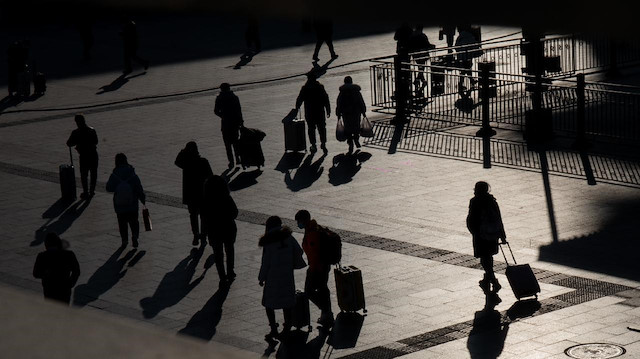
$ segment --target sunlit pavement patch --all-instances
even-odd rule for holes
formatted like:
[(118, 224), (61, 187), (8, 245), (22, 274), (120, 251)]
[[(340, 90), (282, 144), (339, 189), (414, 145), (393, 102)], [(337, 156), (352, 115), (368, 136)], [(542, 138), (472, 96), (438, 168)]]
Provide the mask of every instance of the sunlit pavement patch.
[(584, 359), (605, 359), (618, 357), (625, 354), (626, 350), (622, 347), (614, 344), (598, 343), (592, 343), (588, 344), (582, 344), (571, 347), (565, 350), (565, 354), (571, 358)]

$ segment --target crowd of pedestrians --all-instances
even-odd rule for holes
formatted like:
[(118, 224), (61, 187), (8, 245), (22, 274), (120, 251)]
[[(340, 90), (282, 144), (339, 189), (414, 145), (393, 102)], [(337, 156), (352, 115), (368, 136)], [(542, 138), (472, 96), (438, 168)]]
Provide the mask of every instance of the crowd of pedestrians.
[[(322, 327), (331, 328), (334, 323), (329, 285), (331, 263), (324, 252), (323, 231), (307, 210), (299, 210), (295, 215), (296, 224), (304, 233), (301, 247), (279, 217), (273, 216), (266, 221), (264, 235), (259, 238), (258, 245), (263, 250), (257, 282), (263, 289), (262, 304), (265, 308), (270, 331), (265, 338), (271, 340), (281, 337), (291, 330), (293, 310), (296, 303), (294, 270), (307, 268), (303, 293), (320, 309), (321, 314), (317, 321)], [(237, 276), (234, 268), (238, 210), (225, 178), (214, 174), (208, 160), (200, 155), (196, 142), (190, 141), (178, 153), (174, 163), (182, 172), (182, 200), (188, 211), (193, 238), (192, 245), (204, 247), (208, 244), (212, 247), (220, 285), (230, 286)], [(507, 242), (497, 202), (489, 192), (489, 185), (485, 182), (477, 182), (469, 207), (467, 226), (472, 235), (474, 255), (479, 258), (485, 273), (479, 284), (484, 292), (499, 301), (497, 294), (501, 287), (493, 270), (493, 256), (498, 252), (498, 241)], [(140, 179), (124, 153), (117, 153), (115, 157), (115, 166), (106, 183), (106, 191), (113, 194), (113, 207), (116, 214), (122, 248), (128, 246), (130, 233), (133, 248), (139, 247), (140, 228), (139, 221), (140, 203), (145, 206), (146, 196)], [(70, 304), (71, 290), (80, 276), (80, 266), (73, 252), (64, 248), (63, 241), (54, 233), (48, 233), (45, 240), (46, 251), (39, 254), (34, 265), (33, 276), (42, 279), (44, 297)], [(311, 152), (317, 151), (316, 130), (319, 136), (320, 148), (327, 154), (327, 120), (331, 115), (329, 95), (314, 73), (310, 72), (296, 99), (295, 107), (298, 111), (303, 104)], [(75, 148), (79, 155), (82, 190), (81, 199), (86, 200), (95, 195), (99, 158), (97, 149), (98, 137), (95, 129), (87, 125), (85, 118), (81, 113), (75, 116), (76, 127), (65, 144)], [(238, 141), (244, 124), (240, 102), (228, 83), (222, 83), (216, 100), (213, 113), (220, 117), (222, 136), (230, 169), (241, 163), (238, 148)], [(361, 146), (359, 141), (362, 117), (366, 117), (366, 105), (359, 85), (353, 83), (351, 76), (346, 76), (337, 96), (335, 113), (338, 121), (342, 121), (349, 154)], [(419, 25), (413, 33), (409, 27), (401, 27), (396, 34), (399, 54), (432, 47)], [(148, 61), (137, 56), (137, 31), (134, 21), (126, 21), (122, 35), (124, 43), (125, 73), (131, 72), (133, 59), (147, 69)], [(327, 44), (332, 60), (337, 57), (332, 44), (333, 29), (330, 21), (316, 20), (314, 24), (318, 37), (313, 57), (316, 61), (323, 42)], [(255, 46), (255, 52), (260, 51), (256, 20), (251, 20), (247, 35), (247, 45)], [(283, 328), (279, 333), (275, 310), (282, 310), (284, 319)], [(494, 226), (492, 234), (487, 239), (487, 221)], [(449, 39), (450, 29), (445, 30)]]

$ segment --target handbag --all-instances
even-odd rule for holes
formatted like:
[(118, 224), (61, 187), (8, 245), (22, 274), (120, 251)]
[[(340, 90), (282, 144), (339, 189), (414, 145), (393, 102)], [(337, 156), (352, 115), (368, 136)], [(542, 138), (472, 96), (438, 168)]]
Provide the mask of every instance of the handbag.
[(152, 225), (151, 218), (149, 212), (149, 210), (144, 206), (142, 211), (144, 227), (145, 227), (145, 231), (151, 231), (152, 229)]
[(336, 127), (336, 138), (339, 142), (343, 142), (347, 140), (345, 132), (344, 123), (342, 119), (338, 119)]
[(372, 124), (371, 123), (367, 117), (366, 116), (362, 118), (360, 125), (360, 136), (365, 137), (374, 137), (374, 133)]

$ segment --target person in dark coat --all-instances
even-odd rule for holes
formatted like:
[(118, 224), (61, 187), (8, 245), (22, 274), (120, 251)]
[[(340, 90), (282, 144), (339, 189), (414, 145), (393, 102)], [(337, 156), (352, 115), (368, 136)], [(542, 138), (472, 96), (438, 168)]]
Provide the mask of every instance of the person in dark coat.
[[(238, 209), (233, 199), (230, 194), (226, 181), (220, 176), (216, 175), (212, 175), (205, 180), (204, 189), (204, 196), (202, 205), (202, 209), (210, 244), (213, 248), (215, 261), (221, 285), (228, 285), (235, 279), (236, 275), (234, 271), (234, 244), (236, 239), (237, 229), (235, 221), (238, 214)], [(226, 253), (227, 268), (225, 272), (224, 259)]]
[(324, 86), (318, 82), (316, 76), (312, 73), (307, 73), (307, 81), (301, 89), (296, 101), (296, 109), (298, 111), (304, 101), (305, 108), (305, 119), (307, 123), (309, 140), (311, 144), (310, 151), (315, 153), (316, 149), (316, 137), (315, 132), (317, 127), (321, 143), (322, 150), (327, 153), (326, 143), (327, 139), (326, 134), (326, 118), (329, 118), (331, 112), (329, 98)]
[[(79, 196), (83, 199), (94, 196), (97, 179), (98, 157), (97, 149), (98, 137), (94, 128), (87, 125), (83, 114), (76, 114), (75, 119), (77, 129), (73, 130), (66, 144), (70, 147), (74, 146), (79, 155), (81, 181), (83, 189), (83, 193)], [(88, 189), (88, 179), (89, 173), (91, 177), (90, 187)]]
[(361, 93), (361, 86), (354, 84), (351, 76), (345, 76), (344, 83), (339, 89), (339, 94), (337, 100), (336, 113), (338, 120), (343, 118), (344, 123), (345, 133), (349, 147), (349, 153), (352, 153), (354, 142), (357, 148), (361, 147), (359, 141), (360, 126), (361, 116), (366, 116), (366, 106)]
[(116, 213), (123, 247), (128, 246), (128, 225), (131, 229), (132, 235), (132, 244), (134, 248), (138, 247), (139, 228), (138, 213), (138, 200), (144, 205), (146, 198), (141, 182), (135, 171), (134, 167), (128, 164), (126, 155), (122, 153), (118, 153), (115, 157), (115, 167), (107, 182), (106, 187), (107, 192), (114, 192), (113, 198), (114, 208)]
[(309, 298), (321, 311), (321, 315), (317, 322), (326, 327), (331, 327), (334, 323), (334, 319), (331, 307), (330, 292), (328, 285), (331, 265), (325, 261), (322, 255), (322, 249), (321, 234), (316, 220), (312, 219), (310, 213), (306, 210), (300, 210), (295, 214), (295, 219), (299, 228), (305, 231), (302, 243), (302, 247), (307, 257), (308, 265), (305, 282), (305, 292)]
[(501, 239), (502, 243), (506, 243), (506, 235), (498, 204), (495, 198), (489, 193), (490, 189), (488, 182), (479, 181), (475, 184), (474, 193), (474, 197), (470, 200), (469, 211), (467, 218), (467, 227), (472, 235), (474, 254), (475, 257), (480, 259), (481, 264), (485, 272), (484, 277), (479, 283), (485, 293), (489, 293), (491, 288), (493, 293), (497, 293), (502, 288), (494, 274), (493, 265), (493, 255), (497, 254), (498, 250), (498, 240)]
[(316, 33), (316, 39), (317, 39), (312, 59), (315, 61), (319, 61), (318, 55), (322, 44), (326, 42), (328, 48), (330, 52), (332, 59), (335, 59), (339, 56), (335, 53), (332, 40), (333, 38), (333, 23), (330, 19), (326, 19), (316, 18), (313, 22), (314, 29)]
[(125, 20), (121, 34), (123, 41), (124, 67), (123, 74), (128, 74), (132, 72), (132, 60), (143, 66), (146, 71), (149, 66), (149, 61), (141, 58), (137, 53), (139, 45), (137, 26), (133, 20)]
[[(186, 144), (185, 148), (180, 151), (175, 161), (175, 165), (183, 170), (183, 185), (182, 189), (183, 197), (183, 204), (186, 204), (190, 215), (190, 220), (193, 237), (192, 245), (196, 247), (201, 239), (202, 245), (206, 245), (206, 232), (204, 228), (205, 222), (202, 217), (201, 207), (203, 195), (204, 182), (209, 177), (213, 175), (210, 165), (207, 159), (200, 156), (196, 143), (192, 141)], [(200, 215), (200, 226), (198, 218)]]
[(232, 92), (228, 83), (222, 83), (220, 86), (220, 93), (217, 97), (215, 103), (214, 113), (221, 118), (221, 130), (229, 163), (228, 167), (233, 169), (234, 163), (234, 151), (236, 163), (240, 164), (240, 160), (236, 146), (239, 136), (239, 131), (243, 124), (243, 118), (240, 103), (238, 97)]
[[(302, 257), (303, 250), (292, 235), (292, 231), (287, 227), (283, 227), (281, 219), (275, 215), (267, 219), (265, 226), (265, 234), (259, 239), (259, 245), (262, 249), (262, 257), (258, 280), (260, 286), (264, 286), (262, 304), (265, 308), (271, 332), (264, 338), (269, 341), (289, 331), (292, 325), (292, 310), (295, 304), (295, 286), (294, 269), (307, 266)], [(278, 325), (275, 318), (275, 309), (282, 309), (284, 318), (283, 331), (279, 334), (277, 330)]]
[(41, 279), (45, 298), (63, 302), (68, 306), (71, 298), (71, 290), (75, 286), (80, 274), (80, 269), (79, 264), (75, 255), (72, 251), (63, 249), (62, 241), (57, 234), (50, 232), (45, 239), (45, 251), (38, 254), (34, 265), (33, 274), (35, 278)]
[(423, 33), (423, 24), (417, 24), (410, 38), (410, 51), (420, 53), (414, 55), (415, 63), (420, 66), (418, 68), (419, 72), (416, 77), (414, 82), (415, 88), (415, 100), (422, 100), (426, 96), (425, 91), (427, 88), (426, 80), (423, 71), (427, 71), (425, 67), (427, 64), (430, 56), (427, 51), (434, 49), (435, 45), (431, 44), (426, 34)]

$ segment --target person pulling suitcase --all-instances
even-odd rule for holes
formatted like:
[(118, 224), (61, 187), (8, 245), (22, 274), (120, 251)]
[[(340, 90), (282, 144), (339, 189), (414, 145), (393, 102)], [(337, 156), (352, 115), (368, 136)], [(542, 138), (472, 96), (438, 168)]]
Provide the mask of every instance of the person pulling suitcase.
[[(86, 199), (94, 196), (97, 179), (97, 173), (99, 158), (97, 150), (98, 138), (97, 134), (94, 128), (87, 125), (84, 115), (80, 114), (76, 114), (74, 118), (77, 126), (72, 132), (66, 144), (70, 147), (74, 146), (80, 157), (80, 172), (83, 191), (81, 194), (81, 199)], [(91, 176), (90, 187), (88, 181), (89, 173)]]
[(493, 268), (493, 255), (498, 254), (498, 239), (504, 244), (507, 244), (506, 235), (498, 204), (494, 196), (490, 194), (490, 187), (488, 183), (483, 181), (479, 181), (475, 184), (474, 191), (474, 196), (470, 201), (469, 208), (469, 212), (466, 220), (468, 229), (472, 235), (474, 254), (475, 258), (480, 258), (480, 262), (485, 272), (483, 279), (478, 283), (487, 297), (492, 296), (495, 301), (499, 303), (501, 300), (497, 294), (502, 287), (495, 276)]
[(317, 128), (319, 134), (322, 150), (327, 153), (326, 143), (327, 139), (326, 134), (326, 118), (329, 118), (331, 112), (329, 98), (324, 86), (318, 82), (315, 73), (309, 72), (307, 75), (307, 82), (302, 87), (296, 100), (296, 111), (300, 108), (304, 101), (305, 107), (305, 117), (308, 127), (308, 133), (311, 153), (317, 151), (316, 144), (316, 137), (315, 132)]

